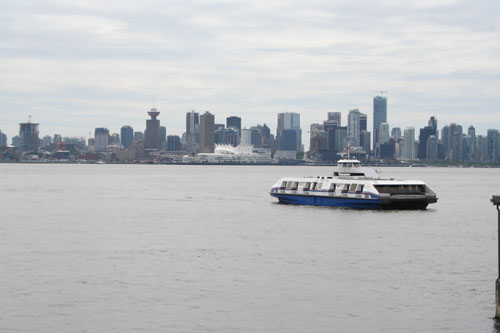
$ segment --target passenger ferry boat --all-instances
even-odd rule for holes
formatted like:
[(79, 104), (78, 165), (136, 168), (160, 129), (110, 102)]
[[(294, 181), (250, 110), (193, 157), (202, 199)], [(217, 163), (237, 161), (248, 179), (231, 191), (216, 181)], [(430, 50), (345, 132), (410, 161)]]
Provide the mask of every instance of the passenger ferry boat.
[(270, 192), (271, 196), (278, 198), (280, 203), (291, 204), (298, 204), (320, 206), (333, 206), (359, 208), (384, 209), (426, 209), (428, 204), (437, 202), (436, 193), (429, 188), (423, 181), (413, 180), (403, 181), (391, 179), (382, 179), (374, 169), (361, 166), (360, 161), (348, 158), (339, 160), (332, 176), (302, 177), (288, 177), (282, 178), (274, 184)]

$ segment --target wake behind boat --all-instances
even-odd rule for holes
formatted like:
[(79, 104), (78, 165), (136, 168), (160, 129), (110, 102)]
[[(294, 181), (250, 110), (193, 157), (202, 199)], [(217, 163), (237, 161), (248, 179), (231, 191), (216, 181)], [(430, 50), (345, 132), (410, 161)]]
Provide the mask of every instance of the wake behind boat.
[(376, 209), (426, 209), (428, 204), (437, 202), (436, 193), (429, 188), (423, 181), (415, 180), (404, 181), (391, 179), (382, 179), (377, 172), (371, 168), (361, 166), (360, 161), (348, 159), (339, 160), (332, 176), (302, 177), (288, 177), (282, 178), (272, 186), (270, 195), (279, 199), (279, 203), (321, 206), (331, 206)]

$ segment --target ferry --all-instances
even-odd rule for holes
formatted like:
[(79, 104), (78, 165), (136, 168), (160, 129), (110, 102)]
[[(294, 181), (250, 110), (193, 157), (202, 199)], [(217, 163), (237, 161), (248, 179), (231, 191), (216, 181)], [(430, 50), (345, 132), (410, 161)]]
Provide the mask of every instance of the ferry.
[(280, 203), (289, 204), (344, 207), (368, 209), (426, 209), (429, 204), (437, 202), (437, 194), (422, 181), (416, 180), (408, 180), (404, 181), (392, 179), (382, 179), (377, 171), (369, 167), (362, 167), (360, 161), (348, 158), (339, 160), (332, 176), (302, 177), (285, 177), (276, 182), (271, 189), (270, 195), (277, 198)]

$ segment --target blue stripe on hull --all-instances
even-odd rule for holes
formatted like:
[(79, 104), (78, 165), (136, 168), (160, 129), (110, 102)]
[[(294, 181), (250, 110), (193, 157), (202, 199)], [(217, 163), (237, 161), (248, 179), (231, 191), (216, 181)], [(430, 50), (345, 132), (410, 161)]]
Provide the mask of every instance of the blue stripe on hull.
[(368, 208), (377, 209), (381, 208), (381, 203), (379, 200), (367, 199), (342, 198), (338, 197), (330, 197), (294, 195), (283, 194), (275, 193), (271, 193), (271, 195), (278, 198), (281, 203), (306, 205), (321, 206), (343, 207), (360, 208)]

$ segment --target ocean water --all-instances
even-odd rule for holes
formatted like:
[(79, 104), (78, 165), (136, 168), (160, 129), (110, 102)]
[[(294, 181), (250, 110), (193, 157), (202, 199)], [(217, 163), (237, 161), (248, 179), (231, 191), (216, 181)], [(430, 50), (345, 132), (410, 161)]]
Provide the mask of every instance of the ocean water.
[(497, 210), (489, 201), (493, 194), (500, 194), (500, 169), (418, 168), (382, 168), (383, 175), (403, 179), (422, 179), (438, 193), (439, 201), (424, 211), (366, 211), (349, 209), (282, 205), (267, 192), (280, 176), (330, 175), (330, 167), (223, 166), (0, 164), (0, 332), (15, 332), (302, 332), (494, 332), (492, 319), (495, 309), (495, 280), (498, 274), (497, 249)]

